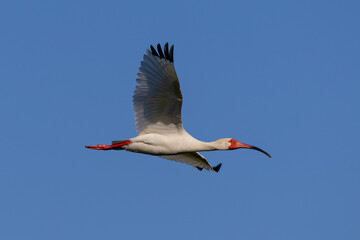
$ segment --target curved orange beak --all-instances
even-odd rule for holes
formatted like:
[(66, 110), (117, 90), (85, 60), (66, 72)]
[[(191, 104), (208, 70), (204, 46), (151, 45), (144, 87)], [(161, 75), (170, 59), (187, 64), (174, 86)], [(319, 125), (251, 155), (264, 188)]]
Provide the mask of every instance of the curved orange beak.
[(238, 141), (234, 139), (231, 139), (229, 142), (231, 143), (231, 147), (230, 145), (229, 150), (233, 150), (235, 149), (242, 148), (253, 149), (261, 152), (268, 156), (270, 159), (271, 157), (272, 156), (265, 151), (259, 148), (248, 144), (242, 143), (241, 143)]

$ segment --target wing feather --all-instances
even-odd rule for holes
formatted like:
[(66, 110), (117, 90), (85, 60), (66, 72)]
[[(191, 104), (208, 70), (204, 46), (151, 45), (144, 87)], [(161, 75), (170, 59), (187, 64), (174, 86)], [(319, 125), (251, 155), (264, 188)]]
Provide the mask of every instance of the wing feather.
[(165, 57), (161, 49), (160, 45), (157, 46), (159, 53), (158, 55), (153, 45), (150, 47), (151, 51), (147, 50), (140, 67), (137, 77), (137, 84), (133, 98), (136, 128), (139, 134), (140, 135), (148, 133), (171, 134), (179, 134), (183, 129), (181, 117), (181, 109), (183, 100), (179, 82), (172, 59), (173, 49), (173, 45), (171, 48), (169, 54), (167, 47), (165, 50)]
[(172, 155), (162, 155), (158, 157), (165, 158), (165, 159), (179, 162), (188, 164), (194, 167), (207, 169), (208, 170), (215, 171), (213, 168), (206, 159), (206, 158), (197, 152), (190, 152), (188, 153), (184, 153)]
[(152, 45), (150, 46), (152, 54), (156, 56), (159, 56), (154, 47)]
[(160, 58), (165, 58), (164, 53), (163, 55), (162, 49), (160, 44), (158, 44), (157, 47), (158, 52), (160, 56)]

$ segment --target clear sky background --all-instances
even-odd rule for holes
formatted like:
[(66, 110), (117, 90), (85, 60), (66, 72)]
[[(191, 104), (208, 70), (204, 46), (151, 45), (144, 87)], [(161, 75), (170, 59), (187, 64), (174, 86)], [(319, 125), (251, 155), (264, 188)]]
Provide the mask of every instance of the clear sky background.
[[(282, 240), (327, 239), (360, 239), (360, 173), (359, 143), (360, 123), (359, 97), (360, 85), (360, 1), (76, 1), (45, 1), (1, 1), (0, 6), (0, 212), (0, 239), (12, 240), (29, 239), (243, 239), (251, 240), (270, 239)], [(212, 165), (222, 162), (223, 166), (219, 173), (198, 170), (190, 166), (150, 156), (120, 151), (92, 151), (83, 146), (136, 137), (132, 100), (137, 71), (146, 49), (157, 42), (175, 44), (175, 65), (184, 97), (183, 120), (185, 129), (195, 137), (206, 142), (227, 136), (262, 148), (272, 155), (272, 160), (257, 151), (245, 150), (204, 153)]]

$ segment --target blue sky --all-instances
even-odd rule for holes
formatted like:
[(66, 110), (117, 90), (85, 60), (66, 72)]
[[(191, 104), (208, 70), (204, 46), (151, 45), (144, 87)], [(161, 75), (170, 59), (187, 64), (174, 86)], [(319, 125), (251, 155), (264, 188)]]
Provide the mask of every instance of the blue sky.
[[(359, 68), (360, 60), (359, 1), (307, 1), (180, 1), (1, 1), (0, 6), (0, 93), (1, 119), (0, 152), (0, 239), (251, 239), (360, 239), (359, 146), (360, 120), (359, 103), (360, 77)], [(187, 131), (200, 140), (210, 141), (227, 136), (263, 148), (273, 156), (271, 160), (259, 152), (247, 150), (204, 153), (212, 165), (223, 163), (221, 171), (217, 174), (155, 157), (118, 151), (95, 151), (84, 149), (84, 145), (104, 143), (136, 136), (132, 100), (136, 76), (141, 59), (149, 45), (159, 43), (175, 44), (174, 61), (184, 97), (183, 122)]]

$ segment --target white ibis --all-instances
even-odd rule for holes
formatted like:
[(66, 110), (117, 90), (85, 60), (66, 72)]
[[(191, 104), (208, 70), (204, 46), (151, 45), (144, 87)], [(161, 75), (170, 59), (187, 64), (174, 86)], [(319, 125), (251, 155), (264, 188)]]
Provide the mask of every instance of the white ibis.
[(226, 150), (232, 150), (242, 148), (257, 150), (271, 157), (268, 153), (261, 149), (251, 145), (240, 142), (232, 138), (225, 138), (210, 142), (203, 142), (198, 140), (193, 137), (183, 128), (181, 116), (181, 110), (183, 99), (174, 65), (173, 55), (174, 45), (169, 50), (167, 42), (163, 51), (159, 43), (157, 46), (157, 52), (153, 46), (145, 54), (137, 75), (137, 85), (134, 93), (133, 100), (135, 115), (135, 120), (138, 136), (127, 140), (113, 141), (111, 145), (100, 144), (95, 146), (85, 146), (88, 148), (99, 150), (125, 150), (133, 152), (158, 156), (170, 160), (186, 163), (195, 167), (200, 170), (205, 169), (219, 172), (222, 163), (213, 168), (206, 159), (198, 152), (203, 151)]

